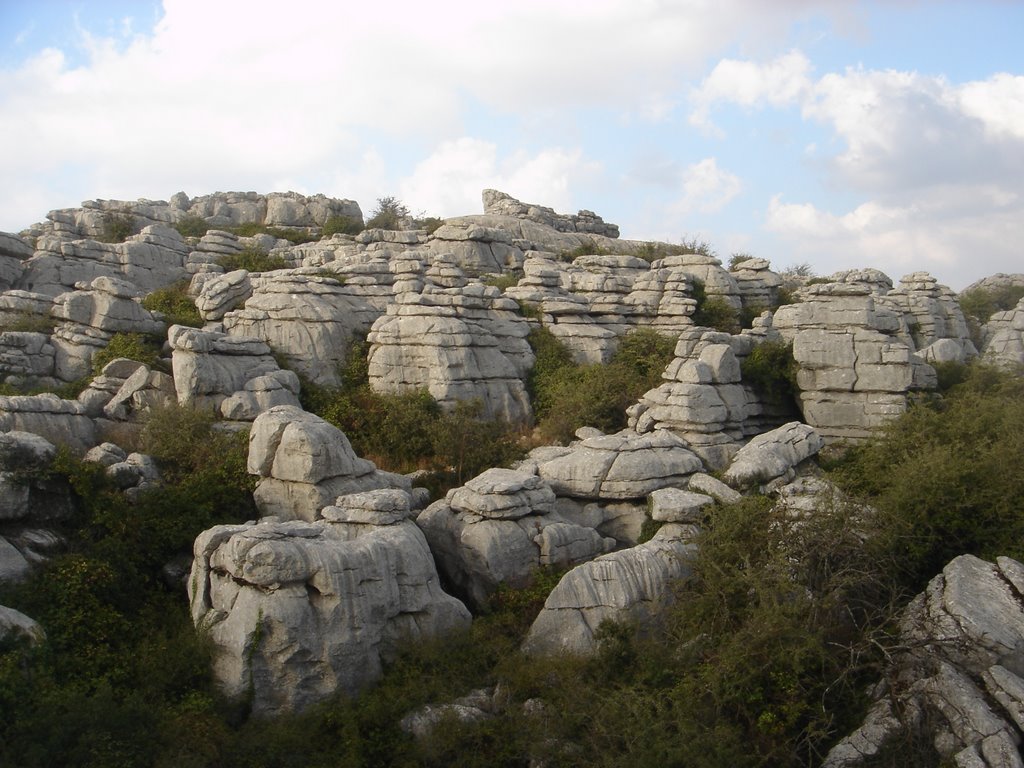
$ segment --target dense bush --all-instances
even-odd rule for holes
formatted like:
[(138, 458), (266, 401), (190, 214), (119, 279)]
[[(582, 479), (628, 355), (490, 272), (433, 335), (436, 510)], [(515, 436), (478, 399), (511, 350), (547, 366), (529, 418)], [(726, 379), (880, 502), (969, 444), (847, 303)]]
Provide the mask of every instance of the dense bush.
[(321, 228), (321, 237), (329, 237), (335, 234), (342, 234), (355, 235), (362, 231), (363, 227), (360, 221), (351, 217), (340, 215), (335, 215), (327, 218)]
[(695, 325), (710, 328), (732, 334), (740, 333), (740, 320), (738, 312), (723, 299), (717, 296), (708, 297), (703, 283), (699, 280), (693, 280), (693, 297), (696, 302), (696, 308), (691, 318)]
[(267, 272), (291, 267), (288, 261), (279, 256), (271, 255), (256, 249), (246, 249), (239, 253), (227, 255), (218, 258), (216, 263), (228, 271), (243, 269), (249, 272)]
[(480, 403), (460, 403), (451, 412), (444, 412), (426, 390), (395, 394), (377, 393), (369, 387), (367, 358), (369, 346), (365, 339), (354, 338), (341, 371), (342, 386), (335, 388), (323, 387), (307, 382), (302, 383), (302, 407), (337, 426), (345, 433), (357, 454), (372, 460), (382, 468), (398, 472), (428, 470), (429, 476), (420, 480), (437, 495), (449, 487), (459, 485), (489, 467), (502, 466), (523, 455), (514, 430), (504, 422), (482, 419)]
[(616, 431), (626, 426), (625, 410), (645, 392), (659, 384), (661, 374), (673, 357), (675, 341), (648, 329), (633, 332), (622, 339), (616, 352), (608, 364), (583, 366), (576, 364), (568, 350), (545, 328), (533, 329), (528, 339), (537, 359), (527, 382), (538, 427), (545, 439), (563, 443), (571, 441), (576, 430), (583, 426), (593, 426), (607, 432)]
[(798, 400), (799, 390), (796, 377), (798, 367), (793, 355), (791, 343), (780, 340), (763, 342), (755, 347), (752, 351), (741, 363), (741, 375), (743, 383), (751, 385), (760, 396), (772, 404), (795, 407)]
[(195, 237), (200, 238), (206, 234), (211, 227), (202, 217), (190, 213), (171, 225), (176, 230), (184, 237)]
[(151, 367), (157, 365), (160, 359), (161, 345), (156, 339), (138, 333), (115, 333), (105, 347), (94, 354), (92, 360), (93, 373), (98, 375), (107, 364), (118, 358), (125, 358), (139, 362)]
[(944, 397), (918, 400), (904, 416), (884, 427), (872, 441), (853, 449), (835, 471), (849, 491), (863, 495), (886, 514), (885, 547), (898, 556), (908, 589), (919, 589), (952, 558), (965, 552), (988, 558), (1004, 555), (1024, 560), (1024, 475), (1019, 469), (1024, 461), (1024, 378), (981, 365), (973, 365), (962, 382), (953, 386)]
[(375, 228), (390, 230), (398, 230), (402, 228), (404, 222), (410, 215), (409, 209), (398, 198), (391, 196), (378, 198), (369, 218), (366, 223), (366, 228), (370, 229)]
[(192, 327), (202, 327), (203, 321), (193, 300), (188, 294), (189, 281), (183, 281), (173, 285), (153, 291), (143, 299), (142, 306), (148, 310), (162, 313), (168, 326), (177, 324)]
[(108, 211), (103, 214), (101, 223), (102, 231), (97, 239), (101, 242), (110, 243), (122, 243), (130, 236), (136, 233), (136, 223), (134, 215), (129, 211)]

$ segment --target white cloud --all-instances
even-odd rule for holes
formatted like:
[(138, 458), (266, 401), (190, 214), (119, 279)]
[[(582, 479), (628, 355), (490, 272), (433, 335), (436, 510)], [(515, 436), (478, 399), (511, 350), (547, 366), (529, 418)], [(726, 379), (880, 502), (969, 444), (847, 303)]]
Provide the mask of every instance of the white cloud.
[[(427, 147), (485, 131), (467, 125), (469, 104), (484, 104), (492, 111), (485, 119), (518, 121), (527, 116), (547, 115), (545, 135), (531, 143), (538, 146), (576, 146), (574, 107), (596, 107), (646, 120), (663, 120), (679, 92), (710, 55), (745, 37), (769, 40), (784, 34), (790, 21), (820, 9), (820, 4), (800, 0), (768, 5), (756, 0), (680, 0), (591, 0), (584, 9), (569, 0), (523, 0), (351, 3), (322, 0), (294, 0), (286, 6), (267, 0), (235, 1), (163, 0), (163, 15), (151, 31), (139, 33), (139, 22), (108, 25), (110, 38), (79, 28), (73, 60), (57, 51), (40, 52), (17, 68), (0, 72), (0, 173), (6, 179), (24, 179), (44, 171), (64, 170), (80, 181), (80, 197), (162, 197), (182, 188), (197, 194), (215, 189), (258, 188), (281, 179), (320, 180), (327, 169), (343, 167), (369, 148), (395, 140)], [(17, 228), (29, 222), (10, 218), (17, 184), (0, 191), (0, 228)]]
[[(792, 260), (812, 262), (819, 272), (827, 274), (842, 269), (870, 266), (880, 269), (896, 280), (909, 271), (929, 270), (943, 282), (958, 290), (984, 274), (1020, 271), (1019, 244), (1024, 236), (1024, 219), (1020, 200), (1001, 198), (999, 190), (988, 188), (942, 188), (910, 205), (888, 205), (875, 201), (864, 203), (843, 214), (834, 214), (809, 203), (785, 203), (779, 195), (771, 200), (766, 213), (766, 229), (780, 235)], [(984, 262), (988, 271), (979, 274), (978, 264)]]
[(549, 148), (532, 155), (521, 151), (501, 158), (497, 144), (475, 138), (463, 137), (456, 140), (444, 142), (426, 159), (418, 163), (411, 175), (399, 183), (400, 195), (413, 210), (444, 217), (482, 212), (481, 191), (486, 188), (499, 189), (525, 201), (538, 203), (561, 210), (571, 210), (573, 203), (572, 184), (597, 177), (601, 166), (585, 160), (580, 149)]
[(768, 106), (778, 107), (801, 102), (812, 87), (810, 76), (812, 69), (811, 62), (803, 53), (794, 50), (765, 64), (731, 59), (722, 59), (691, 96), (691, 101), (694, 106), (689, 119), (691, 124), (714, 131), (710, 118), (711, 107), (722, 102), (734, 103), (749, 108)]
[(679, 217), (695, 212), (706, 214), (716, 213), (721, 210), (742, 191), (742, 182), (737, 176), (720, 168), (715, 158), (707, 158), (686, 168), (681, 175), (682, 194), (669, 208)]

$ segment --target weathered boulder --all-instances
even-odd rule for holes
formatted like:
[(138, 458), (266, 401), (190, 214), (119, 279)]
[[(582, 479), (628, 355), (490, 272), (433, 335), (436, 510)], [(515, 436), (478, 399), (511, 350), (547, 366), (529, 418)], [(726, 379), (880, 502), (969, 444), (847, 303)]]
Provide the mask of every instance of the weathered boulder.
[(779, 428), (755, 437), (738, 451), (723, 475), (723, 480), (731, 486), (742, 488), (755, 484), (765, 484), (778, 478), (793, 479), (795, 466), (819, 453), (825, 442), (813, 427), (797, 422), (791, 422)]
[(360, 295), (361, 291), (356, 287), (344, 285), (334, 278), (285, 272), (278, 272), (250, 278), (252, 292), (242, 308), (234, 309), (223, 315), (224, 326), (229, 336), (260, 338), (285, 358), (292, 369), (319, 385), (339, 386), (338, 369), (345, 359), (354, 335), (365, 333), (380, 314), (380, 310)]
[(542, 610), (534, 622), (523, 644), (523, 650), (530, 654), (547, 654), (568, 653), (587, 656), (596, 650), (595, 634), (603, 621), (627, 621), (650, 622), (654, 614), (671, 599), (670, 582), (690, 574), (688, 562), (694, 556), (695, 546), (689, 539), (696, 533), (692, 526), (667, 524), (649, 541), (631, 548), (607, 554), (576, 567), (564, 576), (548, 597)]
[(14, 609), (4, 606), (0, 606), (0, 641), (8, 641), (13, 638), (24, 638), (35, 645), (45, 639), (45, 633), (40, 624), (33, 619)]
[(579, 441), (568, 448), (537, 454), (537, 469), (539, 476), (549, 483), (557, 495), (575, 498), (609, 500), (643, 499), (656, 489), (684, 485), (690, 475), (703, 469), (702, 463), (682, 439), (663, 429), (642, 436), (627, 429), (613, 435), (603, 435)]
[(63, 400), (51, 392), (29, 396), (0, 396), (0, 432), (20, 431), (29, 432), (42, 437), (54, 444), (66, 446), (75, 453), (82, 454), (96, 444), (95, 427), (84, 406), (76, 401)]
[(380, 677), (383, 662), (394, 656), (402, 643), (436, 637), (468, 626), (471, 616), (462, 604), (441, 590), (431, 554), (422, 533), (410, 519), (385, 525), (323, 520), (314, 523), (291, 521), (213, 527), (196, 538), (189, 594), (194, 622), (212, 639), (217, 651), (213, 669), (215, 677), (228, 696), (249, 696), (254, 714), (271, 715), (300, 710), (337, 692), (353, 695)]
[(1024, 364), (1024, 299), (1021, 300), (1014, 309), (993, 314), (984, 327), (983, 358), (998, 365), (1013, 366)]
[(1008, 558), (998, 558), (995, 565), (966, 554), (951, 561), (908, 606), (901, 621), (899, 650), (888, 673), (891, 685), (877, 687), (876, 702), (860, 727), (833, 747), (822, 764), (827, 768), (851, 768), (865, 764), (889, 745), (912, 734), (930, 739), (941, 758), (955, 765), (994, 768), (1022, 765), (1020, 747), (1024, 725), (1024, 606), (1021, 596), (1024, 585), (1024, 566)]
[(575, 232), (596, 234), (611, 238), (618, 238), (619, 230), (617, 225), (604, 222), (602, 218), (590, 211), (582, 210), (576, 215), (557, 214), (552, 208), (521, 202), (507, 194), (493, 189), (485, 189), (482, 193), (484, 212), (487, 215), (507, 216), (534, 221), (562, 232)]
[[(499, 289), (476, 283), (459, 286), (466, 279), (451, 259), (438, 258), (422, 277), (422, 264), (412, 251), (394, 263), (396, 300), (374, 324), (367, 338), (371, 345), (368, 359), (370, 386), (377, 391), (396, 393), (426, 388), (443, 408), (454, 408), (458, 402), (481, 401), (484, 418), (501, 419), (511, 423), (530, 423), (532, 411), (524, 382), (534, 358), (526, 338), (531, 328), (512, 301), (501, 296)], [(438, 282), (454, 283), (456, 287), (445, 287)]]
[(219, 332), (173, 325), (168, 332), (168, 340), (172, 350), (172, 367), (175, 389), (180, 404), (216, 408), (223, 413), (225, 406), (231, 418), (254, 418), (259, 409), (278, 403), (271, 397), (256, 397), (259, 392), (277, 392), (286, 405), (297, 405), (298, 379), (294, 373), (280, 369), (267, 344), (260, 339), (228, 335)]
[(763, 309), (779, 305), (779, 291), (783, 284), (783, 278), (771, 270), (769, 260), (757, 258), (749, 258), (734, 265), (729, 271), (737, 283), (739, 290), (743, 307), (749, 309)]
[(614, 540), (602, 537), (595, 529), (568, 522), (554, 511), (555, 495), (548, 485), (535, 474), (497, 468), (488, 470), (462, 486), (449, 492), (445, 499), (432, 504), (417, 517), (417, 523), (424, 532), (442, 573), (472, 609), (484, 609), (496, 587), (503, 583), (515, 587), (526, 586), (539, 566), (563, 566), (578, 563), (610, 550), (615, 544)]
[(262, 515), (287, 520), (299, 519), (312, 522), (317, 519), (324, 508), (331, 505), (338, 496), (385, 488), (411, 489), (411, 480), (402, 476), (378, 471), (373, 463), (356, 456), (344, 434), (336, 427), (296, 406), (283, 405), (269, 408), (254, 420), (249, 440), (248, 471), (261, 478), (254, 493), (256, 504)]

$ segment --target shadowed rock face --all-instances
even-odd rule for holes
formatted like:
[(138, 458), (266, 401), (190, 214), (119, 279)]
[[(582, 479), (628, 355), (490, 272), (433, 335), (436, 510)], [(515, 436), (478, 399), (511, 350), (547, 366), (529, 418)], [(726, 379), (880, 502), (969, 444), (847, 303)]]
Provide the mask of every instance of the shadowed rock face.
[(1024, 730), (1024, 565), (1005, 557), (993, 564), (966, 554), (951, 561), (908, 606), (901, 621), (901, 648), (888, 675), (892, 685), (880, 688), (880, 697), (858, 729), (838, 743), (830, 752), (823, 764), (826, 768), (851, 768), (862, 765), (886, 746), (914, 731), (930, 739), (941, 756), (957, 765), (991, 768), (1022, 765), (1019, 748)]
[[(194, 622), (208, 633), (218, 650), (213, 671), (221, 687), (231, 696), (250, 695), (254, 714), (270, 715), (300, 710), (339, 691), (351, 695), (380, 678), (382, 663), (393, 656), (401, 643), (434, 637), (468, 626), (471, 617), (463, 604), (441, 591), (432, 557), (422, 533), (408, 517), (408, 498), (405, 494), (404, 516), (388, 496), (377, 511), (367, 498), (358, 499), (349, 511), (344, 496), (325, 511), (325, 519), (316, 523), (274, 522), (210, 528), (197, 539), (189, 592)], [(370, 522), (347, 522), (354, 517)]]

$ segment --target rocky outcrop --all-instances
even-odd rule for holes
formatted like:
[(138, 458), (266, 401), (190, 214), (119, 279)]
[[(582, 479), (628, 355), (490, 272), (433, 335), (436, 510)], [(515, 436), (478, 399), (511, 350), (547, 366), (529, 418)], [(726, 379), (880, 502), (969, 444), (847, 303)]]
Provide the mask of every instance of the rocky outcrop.
[(478, 610), (486, 607), (490, 596), (501, 583), (516, 587), (526, 586), (540, 566), (566, 566), (585, 561), (610, 550), (615, 544), (615, 540), (603, 537), (592, 528), (571, 523), (555, 512), (555, 493), (539, 476), (518, 471), (497, 468), (488, 470), (459, 488), (450, 491), (445, 499), (434, 503), (418, 516), (417, 524), (423, 529), (442, 574), (471, 607)]
[(356, 456), (343, 432), (324, 420), (295, 406), (283, 405), (269, 408), (254, 420), (249, 440), (248, 471), (260, 478), (254, 496), (257, 507), (263, 516), (272, 516), (282, 520), (303, 520), (311, 522), (320, 518), (321, 512), (339, 496), (371, 490), (390, 488), (411, 490), (411, 483), (406, 477), (378, 471), (373, 463)]
[(999, 768), (1022, 765), (1020, 750), (1024, 722), (1024, 566), (1008, 558), (998, 558), (995, 565), (966, 554), (951, 561), (907, 607), (900, 625), (900, 649), (885, 685), (877, 687), (876, 702), (861, 726), (831, 749), (823, 764), (827, 768), (850, 768), (863, 765), (897, 740), (913, 734), (929, 739), (942, 759), (957, 765)]
[(33, 249), (30, 244), (15, 234), (0, 232), (0, 290), (11, 288), (18, 282), (24, 270), (23, 263), (33, 255)]
[(865, 438), (873, 430), (905, 411), (907, 394), (911, 389), (934, 386), (934, 371), (911, 352), (911, 348), (898, 337), (904, 321), (901, 315), (886, 306), (878, 282), (852, 281), (808, 286), (803, 290), (804, 301), (781, 307), (774, 314), (773, 327), (793, 344), (793, 354), (799, 367), (797, 375), (803, 420), (816, 428), (826, 440)]
[(814, 428), (798, 422), (791, 422), (777, 429), (754, 437), (736, 453), (730, 465), (723, 474), (723, 480), (733, 487), (744, 488), (754, 485), (764, 485), (781, 478), (781, 482), (787, 482), (795, 477), (795, 470), (798, 465), (816, 455), (824, 445), (824, 441)]
[[(288, 361), (289, 366), (313, 382), (327, 386), (340, 385), (338, 369), (345, 359), (354, 335), (365, 334), (381, 311), (361, 297), (359, 291), (328, 277), (283, 273), (257, 277), (250, 277), (252, 292), (241, 308), (231, 310), (222, 315), (224, 326), (229, 336), (255, 338), (265, 342)], [(239, 276), (225, 275), (210, 288), (224, 285), (226, 292), (231, 293), (227, 286), (234, 282), (240, 291), (246, 282)]]
[(182, 326), (172, 326), (168, 333), (168, 340), (172, 350), (172, 369), (178, 401), (181, 405), (215, 409), (226, 418), (252, 420), (260, 412), (276, 405), (298, 406), (299, 380), (293, 372), (281, 369), (272, 355), (270, 347), (261, 340)]
[(373, 326), (367, 338), (371, 345), (368, 359), (370, 387), (377, 391), (395, 393), (426, 389), (443, 408), (451, 409), (459, 402), (480, 401), (484, 418), (501, 419), (518, 425), (531, 422), (532, 410), (524, 382), (534, 358), (526, 338), (531, 328), (512, 301), (501, 296), (500, 290), (477, 282), (468, 283), (452, 259), (436, 259), (424, 275), (422, 262), (408, 254), (393, 262), (395, 301)]
[(188, 247), (177, 231), (164, 226), (150, 226), (121, 243), (112, 244), (86, 240), (69, 240), (49, 235), (38, 238), (35, 252), (31, 259), (24, 262), (24, 272), (15, 287), (21, 289), (54, 296), (74, 289), (78, 282), (90, 282), (100, 277), (119, 278), (131, 283), (144, 293), (178, 282), (189, 277), (185, 267)]
[(780, 290), (783, 285), (783, 278), (771, 270), (769, 260), (757, 258), (750, 258), (739, 262), (730, 268), (729, 272), (736, 281), (740, 294), (743, 307), (754, 310), (774, 307), (779, 304)]
[(23, 580), (48, 557), (64, 545), (64, 541), (53, 529), (55, 524), (70, 517), (73, 510), (71, 491), (66, 482), (46, 472), (56, 454), (56, 446), (38, 435), (17, 430), (0, 433), (0, 583), (10, 583)]
[(54, 444), (67, 446), (73, 453), (81, 454), (96, 444), (95, 426), (82, 403), (62, 399), (50, 392), (31, 396), (0, 396), (0, 432), (20, 431), (39, 436)]
[[(899, 286), (883, 296), (883, 303), (902, 314), (906, 329), (900, 338), (915, 350), (920, 351), (924, 359), (964, 362), (976, 356), (977, 352), (971, 340), (968, 325), (952, 290), (938, 283), (936, 279), (926, 272), (915, 272), (902, 277)], [(953, 353), (952, 346), (957, 347), (958, 353)]]
[(983, 356), (986, 361), (1005, 366), (1015, 366), (1024, 364), (1024, 299), (1021, 300), (1014, 309), (993, 314), (984, 327)]
[(557, 214), (552, 208), (521, 202), (507, 194), (493, 189), (485, 189), (482, 194), (484, 213), (488, 215), (499, 215), (531, 220), (561, 232), (574, 232), (588, 234), (595, 234), (610, 238), (618, 238), (620, 229), (616, 225), (604, 222), (602, 218), (590, 211), (582, 210), (575, 215)]
[(565, 575), (548, 597), (542, 610), (535, 620), (523, 644), (523, 650), (530, 654), (564, 654), (589, 655), (596, 650), (598, 630), (603, 622), (634, 621), (645, 625), (671, 600), (670, 583), (691, 573), (688, 562), (695, 553), (695, 545), (688, 540), (696, 533), (692, 526), (666, 523), (650, 541), (631, 548), (604, 555), (577, 567)]
[[(254, 714), (271, 715), (300, 710), (337, 692), (353, 695), (380, 677), (383, 662), (394, 656), (401, 644), (432, 638), (468, 626), (471, 617), (463, 605), (441, 590), (431, 554), (422, 533), (408, 517), (408, 496), (403, 515), (390, 496), (383, 506), (391, 510), (365, 522), (350, 522), (344, 496), (316, 522), (290, 521), (214, 527), (197, 537), (189, 592), (194, 622), (210, 637), (217, 651), (213, 669), (217, 681), (230, 697), (249, 696)], [(367, 499), (356, 501), (357, 516), (366, 519)]]

